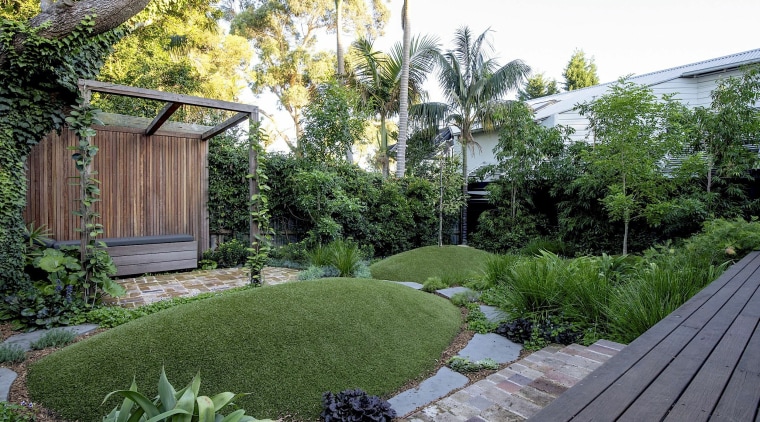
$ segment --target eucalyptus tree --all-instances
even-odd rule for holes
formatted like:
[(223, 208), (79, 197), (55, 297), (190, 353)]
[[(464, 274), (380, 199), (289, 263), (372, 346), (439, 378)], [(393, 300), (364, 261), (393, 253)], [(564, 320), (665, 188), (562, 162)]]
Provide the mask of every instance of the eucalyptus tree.
[[(494, 130), (498, 106), (506, 100), (507, 94), (521, 85), (529, 73), (531, 68), (518, 59), (501, 66), (490, 54), (494, 49), (488, 38), (490, 29), (475, 37), (469, 27), (465, 26), (456, 30), (454, 40), (454, 48), (439, 56), (438, 63), (439, 69), (438, 80), (447, 103), (431, 103), (425, 106), (427, 114), (441, 114), (447, 122), (457, 127), (461, 133), (459, 139), (462, 148), (463, 194), (467, 196), (468, 173), (467, 160), (467, 150), (479, 145), (473, 140), (472, 130), (478, 127), (486, 131)], [(467, 208), (466, 203), (462, 210), (462, 243), (467, 244)]]
[(321, 83), (328, 81), (335, 73), (335, 57), (331, 53), (316, 51), (317, 38), (321, 31), (336, 30), (337, 6), (341, 6), (341, 18), (345, 17), (344, 25), (353, 29), (356, 34), (374, 36), (381, 32), (388, 18), (388, 11), (381, 0), (342, 0), (338, 3), (334, 0), (242, 0), (242, 11), (233, 18), (231, 26), (232, 32), (244, 36), (252, 41), (258, 60), (253, 70), (251, 87), (256, 95), (268, 91), (276, 96), (280, 105), (287, 111), (293, 122), (296, 132), (296, 142), (285, 139), (291, 149), (300, 155), (297, 143), (302, 133), (301, 121), (303, 107), (307, 104), (314, 89)]
[[(380, 141), (379, 152), (381, 157), (383, 177), (387, 177), (389, 172), (388, 147), (389, 134), (387, 120), (399, 113), (401, 90), (400, 76), (403, 60), (403, 46), (397, 42), (388, 54), (375, 49), (372, 41), (361, 37), (351, 45), (351, 62), (353, 67), (349, 76), (349, 82), (360, 91), (364, 99), (368, 103), (380, 122)], [(409, 66), (409, 80), (407, 92), (410, 103), (420, 103), (426, 99), (426, 94), (422, 86), (428, 75), (433, 71), (438, 50), (437, 38), (426, 36), (410, 39)]]

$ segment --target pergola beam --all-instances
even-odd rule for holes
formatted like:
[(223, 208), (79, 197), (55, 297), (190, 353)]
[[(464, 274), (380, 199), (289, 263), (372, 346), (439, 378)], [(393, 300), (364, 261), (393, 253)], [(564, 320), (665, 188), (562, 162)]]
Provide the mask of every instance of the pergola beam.
[(181, 103), (168, 102), (162, 109), (159, 113), (153, 120), (146, 129), (145, 134), (148, 135), (153, 135), (182, 105)]
[(249, 105), (226, 101), (209, 99), (201, 97), (179, 94), (170, 93), (147, 89), (127, 86), (91, 80), (85, 80), (81, 79), (79, 82), (80, 86), (84, 84), (92, 91), (97, 92), (113, 94), (135, 98), (139, 98), (197, 106), (230, 111), (252, 113), (258, 113), (258, 106)]
[(223, 132), (229, 128), (236, 125), (245, 120), (252, 114), (241, 112), (219, 124), (210, 129), (201, 135), (201, 139), (205, 141)]

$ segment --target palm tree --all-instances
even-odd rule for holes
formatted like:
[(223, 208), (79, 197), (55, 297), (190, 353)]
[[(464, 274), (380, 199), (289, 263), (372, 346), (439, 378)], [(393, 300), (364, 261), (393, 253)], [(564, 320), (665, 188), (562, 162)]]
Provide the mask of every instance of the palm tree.
[[(349, 83), (358, 88), (364, 98), (372, 107), (380, 122), (380, 152), (383, 170), (383, 176), (387, 177), (389, 172), (388, 153), (388, 133), (386, 120), (399, 113), (401, 90), (400, 76), (403, 59), (403, 45), (396, 43), (389, 54), (374, 49), (373, 42), (363, 38), (358, 38), (352, 45), (351, 50), (353, 70), (348, 76)], [(438, 42), (436, 38), (425, 36), (413, 38), (410, 42), (409, 79), (407, 94), (410, 102), (417, 103), (426, 100), (426, 95), (422, 86), (428, 75), (433, 71), (438, 53)]]
[[(467, 197), (468, 174), (467, 165), (467, 148), (473, 149), (478, 144), (473, 140), (472, 131), (477, 126), (487, 131), (494, 129), (494, 112), (497, 106), (503, 102), (508, 92), (521, 86), (531, 69), (520, 60), (514, 60), (502, 66), (487, 54), (494, 50), (487, 38), (490, 28), (474, 39), (470, 27), (464, 26), (456, 30), (454, 40), (455, 48), (439, 56), (439, 83), (447, 102), (442, 106), (446, 121), (459, 129), (461, 133), (459, 138), (462, 149), (462, 161), (464, 181), (463, 192)], [(462, 244), (467, 244), (467, 204), (462, 209)], [(430, 109), (435, 109), (436, 105), (432, 103)]]
[[(396, 176), (400, 178), (404, 176), (406, 164), (406, 144), (408, 133), (408, 89), (401, 89), (399, 99), (399, 132), (396, 151), (397, 165)], [(402, 65), (399, 85), (402, 87), (408, 86), (409, 82), (409, 73), (410, 69), (409, 65), (410, 55), (410, 34), (409, 9), (408, 0), (404, 0), (402, 12), (402, 27), (403, 31), (402, 54)]]

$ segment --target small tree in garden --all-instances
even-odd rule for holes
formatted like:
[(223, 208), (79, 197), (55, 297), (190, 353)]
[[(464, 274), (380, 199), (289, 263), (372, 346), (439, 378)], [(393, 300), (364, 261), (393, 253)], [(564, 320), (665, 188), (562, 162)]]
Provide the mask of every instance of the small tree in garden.
[(757, 144), (760, 137), (760, 113), (757, 108), (757, 104), (760, 99), (760, 68), (756, 67), (746, 70), (742, 77), (733, 77), (721, 80), (712, 94), (712, 103), (709, 108), (699, 107), (694, 110), (696, 121), (696, 132), (691, 145), (696, 152), (704, 152), (701, 156), (703, 188), (707, 199), (707, 208), (713, 216), (724, 217), (732, 217), (740, 215), (747, 211), (746, 207), (748, 198), (747, 184), (752, 178), (750, 170), (755, 169), (758, 163), (758, 154), (745, 146), (749, 144)]
[(332, 162), (344, 159), (354, 143), (363, 135), (368, 113), (358, 93), (344, 86), (334, 79), (319, 86), (312, 101), (304, 109), (303, 128), (303, 135), (299, 143), (303, 151), (303, 156), (308, 160), (319, 162)]
[(624, 226), (622, 253), (628, 253), (629, 228), (632, 219), (645, 216), (647, 208), (660, 205), (667, 200), (667, 192), (672, 186), (664, 174), (665, 158), (670, 153), (681, 153), (684, 142), (678, 121), (683, 112), (683, 106), (668, 97), (659, 102), (650, 88), (622, 80), (611, 87), (610, 92), (593, 101), (579, 106), (581, 114), (589, 117), (593, 146), (586, 156), (590, 170), (575, 182), (588, 185), (602, 180), (607, 186), (607, 192), (602, 201), (611, 221), (620, 221)]

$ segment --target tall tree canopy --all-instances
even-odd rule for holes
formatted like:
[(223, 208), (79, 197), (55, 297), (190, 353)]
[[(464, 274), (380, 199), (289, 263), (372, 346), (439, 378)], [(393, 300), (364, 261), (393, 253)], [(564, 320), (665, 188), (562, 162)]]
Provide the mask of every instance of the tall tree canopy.
[[(280, 104), (289, 114), (296, 128), (296, 141), (286, 140), (291, 149), (298, 152), (297, 141), (302, 134), (301, 121), (302, 108), (308, 103), (312, 91), (321, 83), (330, 79), (335, 73), (335, 55), (316, 51), (316, 41), (320, 31), (332, 31), (336, 29), (336, 2), (332, 0), (251, 0), (242, 2), (242, 11), (232, 20), (232, 31), (253, 41), (259, 61), (254, 65), (252, 88), (255, 93), (270, 92), (276, 96)], [(381, 32), (388, 18), (388, 12), (381, 0), (374, 0), (370, 3), (364, 0), (343, 0), (342, 5), (342, 19), (346, 28), (351, 28), (356, 34), (373, 36)]]
[(567, 91), (578, 89), (595, 85), (599, 83), (599, 78), (597, 74), (597, 68), (593, 58), (587, 59), (583, 50), (576, 50), (569, 61), (563, 73), (565, 79), (564, 88)]
[(555, 79), (548, 79), (544, 73), (538, 73), (528, 79), (523, 87), (518, 92), (518, 99), (521, 101), (526, 101), (532, 99), (555, 94), (560, 92)]
[[(374, 49), (372, 41), (361, 38), (352, 43), (351, 54), (352, 67), (348, 82), (360, 91), (364, 99), (371, 107), (380, 123), (380, 134), (379, 151), (382, 163), (382, 174), (387, 177), (389, 172), (388, 151), (390, 133), (386, 125), (389, 118), (399, 113), (401, 92), (400, 77), (403, 59), (403, 45), (396, 42), (389, 54)], [(413, 104), (419, 103), (427, 99), (422, 85), (433, 70), (438, 52), (438, 39), (427, 36), (410, 39), (409, 78), (407, 98)]]
[[(461, 133), (459, 138), (463, 153), (463, 193), (467, 197), (467, 149), (476, 147), (471, 131), (478, 126), (485, 130), (494, 130), (495, 112), (500, 104), (504, 101), (507, 93), (519, 87), (530, 72), (530, 68), (520, 60), (514, 60), (501, 67), (494, 58), (489, 56), (494, 50), (488, 38), (488, 30), (476, 37), (467, 26), (456, 29), (453, 48), (439, 57), (439, 82), (447, 102), (438, 106), (431, 104), (429, 108), (438, 108), (447, 121), (460, 129)], [(462, 243), (467, 244), (467, 208), (465, 204), (462, 213)]]

